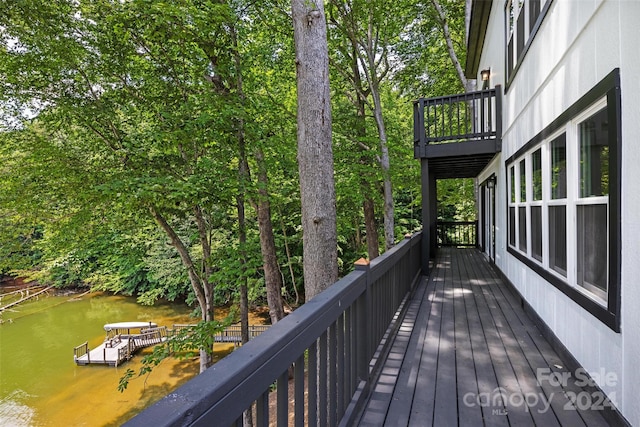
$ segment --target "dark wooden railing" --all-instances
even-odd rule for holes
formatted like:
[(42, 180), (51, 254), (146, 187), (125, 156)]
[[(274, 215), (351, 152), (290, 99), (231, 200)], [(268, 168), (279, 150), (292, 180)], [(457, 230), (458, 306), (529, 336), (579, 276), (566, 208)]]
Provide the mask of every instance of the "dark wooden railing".
[(437, 237), (439, 246), (473, 247), (477, 245), (477, 221), (437, 221)]
[(424, 147), (429, 144), (435, 144), (481, 140), (493, 140), (501, 138), (501, 90), (499, 85), (492, 89), (453, 95), (431, 98), (420, 98), (414, 102), (414, 146), (416, 157), (424, 157)]
[[(263, 333), (128, 422), (128, 426), (242, 425), (244, 412), (251, 408), (255, 426), (288, 425), (291, 413), (296, 426), (334, 426), (340, 423), (349, 425), (367, 394), (371, 378), (379, 367), (377, 362), (384, 360), (390, 341), (386, 339), (398, 328), (410, 294), (421, 275), (421, 233), (406, 239), (370, 263), (356, 263), (356, 269)], [(275, 399), (275, 413), (271, 412), (270, 397)], [(289, 386), (293, 389), (292, 404), (289, 400)]]

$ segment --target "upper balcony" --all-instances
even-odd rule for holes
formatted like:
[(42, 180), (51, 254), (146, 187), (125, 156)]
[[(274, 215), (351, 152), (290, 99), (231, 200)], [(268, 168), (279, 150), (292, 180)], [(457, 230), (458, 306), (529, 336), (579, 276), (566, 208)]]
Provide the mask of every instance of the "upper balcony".
[(438, 178), (468, 178), (477, 176), (481, 171), (501, 149), (502, 123), (501, 86), (492, 89), (433, 98), (420, 98), (414, 102), (414, 158), (429, 159), (429, 170)]

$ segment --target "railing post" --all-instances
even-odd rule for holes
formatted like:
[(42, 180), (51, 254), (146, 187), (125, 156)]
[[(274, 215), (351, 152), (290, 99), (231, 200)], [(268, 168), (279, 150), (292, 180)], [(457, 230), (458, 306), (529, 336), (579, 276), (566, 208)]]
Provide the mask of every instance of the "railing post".
[(364, 271), (365, 277), (366, 289), (364, 295), (364, 303), (359, 306), (357, 317), (357, 335), (358, 339), (357, 348), (357, 376), (360, 381), (365, 381), (368, 385), (369, 377), (369, 362), (370, 352), (369, 348), (371, 344), (370, 341), (370, 335), (371, 323), (369, 319), (372, 303), (371, 299), (370, 278), (370, 262), (363, 258), (361, 258), (355, 262), (355, 271)]

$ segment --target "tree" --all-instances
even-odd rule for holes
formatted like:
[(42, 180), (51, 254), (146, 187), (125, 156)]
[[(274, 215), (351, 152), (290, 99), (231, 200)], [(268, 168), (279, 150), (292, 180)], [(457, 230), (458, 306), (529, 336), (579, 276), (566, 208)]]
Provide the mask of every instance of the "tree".
[[(2, 98), (16, 104), (38, 105), (37, 120), (41, 144), (33, 148), (61, 147), (78, 155), (86, 180), (74, 201), (80, 208), (71, 211), (76, 229), (90, 227), (93, 214), (85, 216), (79, 214), (92, 210), (108, 211), (116, 207), (141, 217), (152, 218), (164, 232), (182, 260), (205, 323), (213, 321), (214, 283), (210, 283), (211, 229), (216, 205), (228, 200), (234, 185), (226, 171), (231, 162), (237, 99), (225, 84), (232, 66), (232, 53), (228, 47), (228, 22), (233, 17), (226, 5), (218, 3), (196, 4), (186, 1), (175, 4), (149, 4), (139, 1), (123, 3), (96, 0), (92, 2), (13, 3), (2, 13), (3, 43), (1, 72), (4, 82)], [(175, 230), (178, 225), (192, 219), (195, 227), (185, 238)], [(201, 348), (201, 371), (210, 364), (210, 348)], [(64, 155), (47, 158), (61, 168), (66, 167)], [(195, 253), (191, 240), (194, 236), (199, 244)]]
[(292, 14), (296, 55), (298, 119), (298, 159), (302, 213), (304, 277), (306, 299), (308, 300), (338, 280), (336, 211), (335, 192), (333, 176), (333, 162), (328, 54), (325, 16), (323, 2), (319, 0), (292, 0)]
[[(340, 72), (350, 83), (357, 95), (352, 99), (359, 116), (362, 112), (365, 103), (374, 117), (379, 145), (377, 160), (381, 168), (383, 185), (383, 201), (385, 248), (389, 250), (395, 243), (395, 225), (394, 204), (387, 128), (384, 116), (382, 98), (382, 85), (392, 72), (390, 57), (394, 45), (397, 41), (402, 29), (406, 24), (411, 10), (409, 3), (403, 2), (371, 1), (356, 1), (348, 3), (338, 2), (331, 2), (332, 24), (343, 36), (345, 41), (339, 50), (340, 55), (347, 60), (342, 62), (334, 61)], [(365, 199), (365, 213), (371, 208)], [(371, 147), (363, 146), (361, 141), (360, 147), (370, 151)]]

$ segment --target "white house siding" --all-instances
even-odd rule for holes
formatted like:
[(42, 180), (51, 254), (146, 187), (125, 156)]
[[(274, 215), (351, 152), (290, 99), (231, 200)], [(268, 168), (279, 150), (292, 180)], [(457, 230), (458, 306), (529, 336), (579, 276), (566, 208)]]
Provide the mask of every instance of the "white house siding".
[[(593, 374), (596, 381), (603, 372), (617, 376), (615, 381), (599, 381), (599, 385), (615, 402), (618, 408), (631, 424), (640, 426), (640, 295), (640, 0), (553, 0), (551, 7), (503, 99), (503, 151), (478, 178), (479, 183), (495, 172), (498, 179), (496, 198), (496, 264), (510, 280), (583, 367)], [(622, 229), (621, 282), (621, 333), (616, 333), (537, 274), (507, 252), (506, 188), (505, 161), (613, 70), (620, 67), (622, 109), (622, 175), (621, 220)], [(479, 69), (491, 68), (491, 85), (505, 85), (504, 25), (504, 0), (494, 0)], [(576, 223), (568, 218), (567, 223)]]

